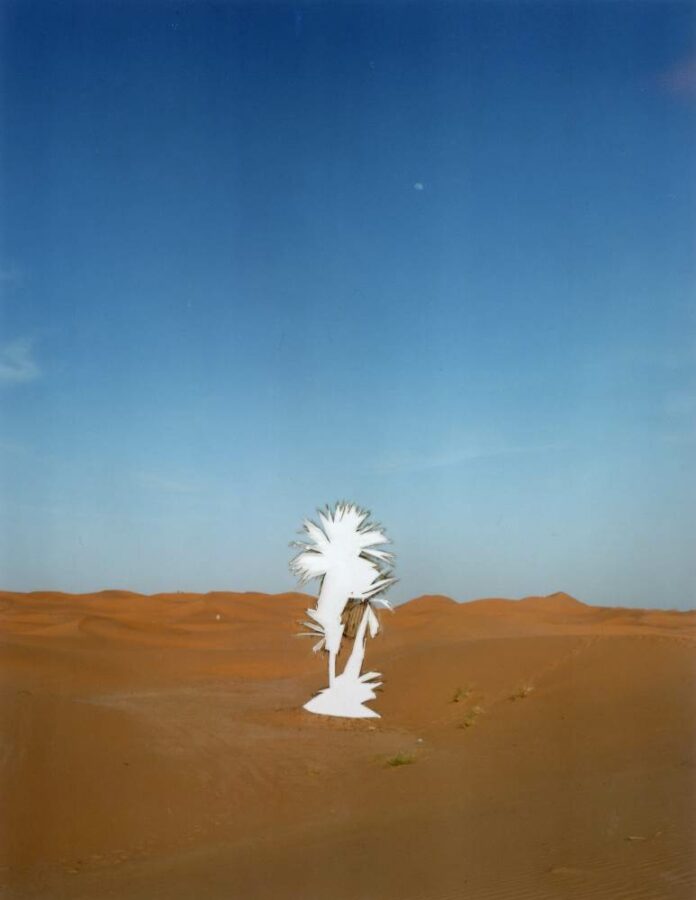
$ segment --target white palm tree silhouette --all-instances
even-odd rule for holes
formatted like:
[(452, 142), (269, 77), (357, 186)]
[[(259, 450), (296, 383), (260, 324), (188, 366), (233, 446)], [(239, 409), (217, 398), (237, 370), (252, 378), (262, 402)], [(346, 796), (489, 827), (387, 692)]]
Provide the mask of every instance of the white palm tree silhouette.
[[(374, 638), (380, 628), (371, 604), (378, 604), (391, 609), (390, 604), (380, 595), (396, 581), (387, 567), (394, 555), (380, 547), (390, 542), (382, 528), (369, 521), (369, 512), (351, 503), (338, 503), (333, 510), (329, 506), (319, 512), (319, 525), (306, 519), (302, 528), (309, 537), (309, 542), (294, 542), (301, 550), (290, 563), (291, 570), (304, 584), (315, 578), (322, 579), (315, 609), (306, 610), (311, 621), (304, 623), (310, 630), (305, 633), (321, 637), (313, 650), (327, 650), (329, 659), (329, 687), (304, 706), (308, 710), (325, 714), (354, 717), (370, 717), (378, 714), (363, 705), (363, 700), (375, 698), (374, 689), (379, 686), (376, 672), (359, 675), (364, 656), (366, 631)], [(343, 672), (336, 676), (336, 660), (344, 634), (344, 612), (351, 601), (365, 606), (355, 635), (354, 646)]]

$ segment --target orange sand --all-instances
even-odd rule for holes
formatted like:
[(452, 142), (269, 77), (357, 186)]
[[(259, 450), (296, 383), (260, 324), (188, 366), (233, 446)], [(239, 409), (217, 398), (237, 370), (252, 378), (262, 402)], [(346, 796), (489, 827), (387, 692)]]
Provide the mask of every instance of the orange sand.
[[(384, 634), (368, 646), (367, 664), (385, 675), (385, 687), (373, 706), (384, 718), (357, 722), (311, 716), (300, 705), (325, 683), (325, 660), (310, 653), (310, 642), (292, 635), (310, 598), (297, 594), (142, 595), (112, 591), (89, 595), (0, 593), (1, 897), (96, 900), (321, 900), (538, 900), (646, 898), (684, 900), (696, 896), (696, 614), (589, 607), (563, 594), (521, 601), (485, 600), (459, 605), (444, 597), (422, 597), (383, 617)], [(410, 764), (389, 767), (385, 761), (401, 752)]]

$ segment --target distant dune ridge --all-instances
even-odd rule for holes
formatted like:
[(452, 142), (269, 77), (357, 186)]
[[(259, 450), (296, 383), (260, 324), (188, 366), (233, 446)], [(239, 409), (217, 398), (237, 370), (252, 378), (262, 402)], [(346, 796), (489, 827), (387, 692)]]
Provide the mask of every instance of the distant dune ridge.
[(112, 590), (89, 594), (0, 592), (0, 790), (3, 800), (0, 841), (0, 896), (21, 900), (76, 898), (250, 900), (513, 900), (648, 898), (686, 900), (696, 896), (693, 838), (696, 821), (696, 612), (594, 607), (563, 593), (515, 601), (496, 597), (459, 604), (442, 595), (421, 596), (382, 616), (383, 633), (370, 647), (370, 663), (385, 676), (385, 686), (372, 703), (382, 720), (333, 720), (303, 712), (300, 705), (323, 684), (308, 642), (296, 636), (309, 596), (294, 591), (278, 595), (227, 592), (146, 594)]

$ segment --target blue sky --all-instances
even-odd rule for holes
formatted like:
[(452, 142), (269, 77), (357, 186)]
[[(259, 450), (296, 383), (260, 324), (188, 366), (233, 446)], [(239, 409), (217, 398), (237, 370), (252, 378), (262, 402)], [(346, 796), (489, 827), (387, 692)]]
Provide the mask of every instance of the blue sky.
[(370, 508), (394, 538), (399, 577), (394, 599), (441, 591), (459, 599), (567, 591), (591, 603), (695, 607), (696, 307), (694, 303), (696, 28), (691, 4), (649, 3), (88, 3), (5, 2), (0, 13), (0, 584), (9, 589), (291, 590), (288, 543), (314, 507), (345, 497)]

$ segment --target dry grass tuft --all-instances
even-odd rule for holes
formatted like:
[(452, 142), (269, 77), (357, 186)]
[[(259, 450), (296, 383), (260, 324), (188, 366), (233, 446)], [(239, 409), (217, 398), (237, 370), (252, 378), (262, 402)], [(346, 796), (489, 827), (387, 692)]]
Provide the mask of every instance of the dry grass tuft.
[(456, 690), (452, 698), (452, 702), (455, 703), (461, 702), (466, 699), (471, 695), (472, 691), (471, 686), (466, 686), (465, 688), (459, 687)]
[(479, 716), (483, 713), (483, 709), (479, 706), (473, 706), (468, 712), (464, 718), (457, 727), (462, 728), (468, 728), (474, 726)]
[(526, 684), (517, 689), (509, 698), (512, 701), (523, 699), (529, 696), (534, 690), (534, 686), (530, 684)]
[(385, 763), (387, 767), (397, 767), (415, 763), (416, 759), (413, 754), (402, 752), (400, 752), (395, 755), (387, 759)]

